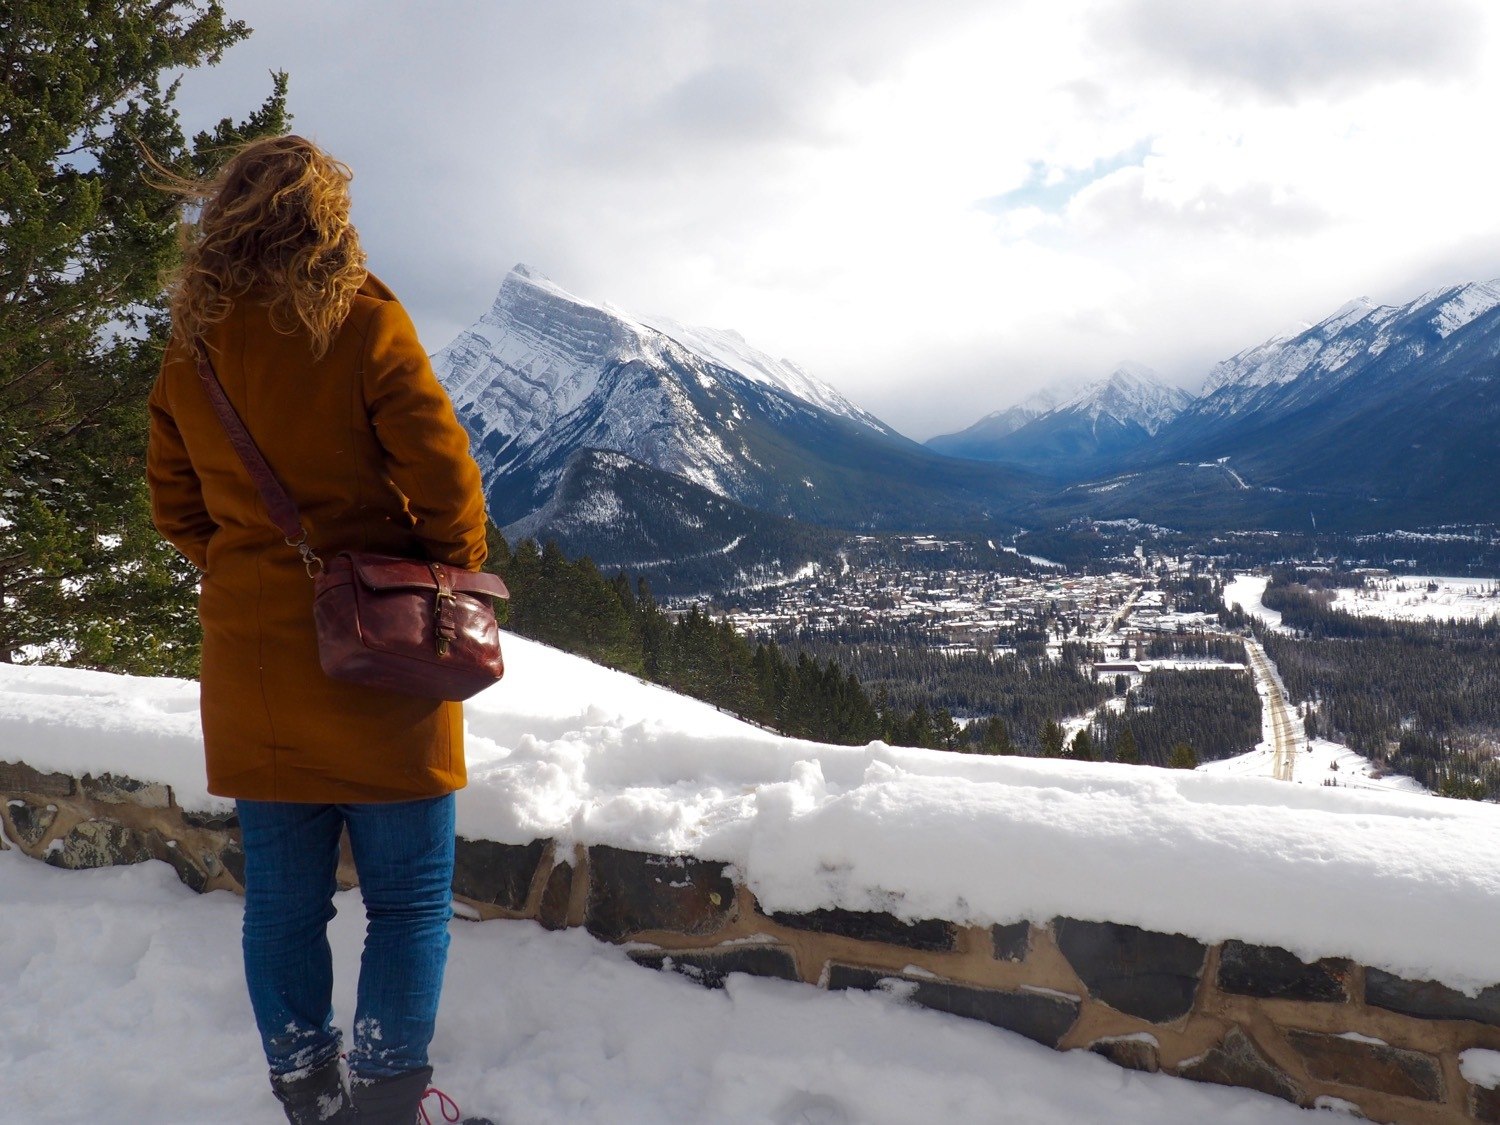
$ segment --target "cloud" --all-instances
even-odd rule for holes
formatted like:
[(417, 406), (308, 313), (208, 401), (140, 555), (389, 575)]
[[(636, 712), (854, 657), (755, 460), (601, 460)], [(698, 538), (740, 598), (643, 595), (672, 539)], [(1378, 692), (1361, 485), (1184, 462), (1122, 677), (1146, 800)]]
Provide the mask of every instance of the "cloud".
[(521, 260), (583, 295), (641, 313), (739, 329), (754, 346), (792, 358), (908, 433), (959, 429), (1052, 378), (1098, 377), (1125, 356), (1184, 381), (1296, 319), (1316, 319), (1359, 292), (1398, 299), (1434, 259), (1475, 278), (1500, 272), (1484, 262), (1500, 231), (1492, 196), (1500, 158), (1477, 140), (1485, 106), (1500, 103), (1500, 63), (1490, 18), (1481, 28), (1460, 0), (1264, 0), (1091, 0), (1069, 5), (1040, 0), (608, 0), (360, 0), (356, 35), (346, 6), (291, 0), (233, 0), (233, 13), (257, 29), (217, 66), (188, 73), (181, 98), (191, 129), (259, 103), (272, 68), (289, 69), (295, 125), (354, 167), (355, 217), (375, 268), (406, 301), (427, 345), (435, 351), (487, 309), (506, 270)]
[(1481, 17), (1478, 7), (1463, 0), (1270, 0), (1126, 0), (1115, 8), (1102, 11), (1095, 30), (1101, 42), (1128, 48), (1138, 60), (1232, 92), (1249, 91), (1276, 102), (1292, 102), (1309, 93), (1347, 94), (1398, 78), (1444, 80), (1471, 71), (1476, 63)]
[(1203, 185), (1186, 197), (1176, 198), (1154, 192), (1146, 168), (1126, 168), (1093, 183), (1077, 194), (1068, 210), (1069, 217), (1084, 231), (1172, 229), (1188, 233), (1232, 233), (1253, 238), (1267, 238), (1310, 234), (1334, 220), (1323, 207), (1303, 197), (1295, 187), (1260, 181), (1243, 182), (1228, 188), (1213, 184)]

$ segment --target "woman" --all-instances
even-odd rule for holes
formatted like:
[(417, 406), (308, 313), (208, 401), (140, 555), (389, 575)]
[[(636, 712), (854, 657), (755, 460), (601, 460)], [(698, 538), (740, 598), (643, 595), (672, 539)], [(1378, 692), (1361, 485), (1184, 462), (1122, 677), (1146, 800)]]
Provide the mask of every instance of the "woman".
[[(369, 550), (478, 569), (485, 559), (485, 516), (479, 476), (462, 429), (401, 304), (364, 267), (365, 258), (349, 218), (349, 170), (302, 137), (284, 136), (247, 143), (205, 184), (173, 179), (170, 188), (202, 204), (198, 221), (184, 228), (183, 260), (171, 287), (173, 335), (151, 397), (148, 472), (156, 528), (203, 573), (201, 709), (209, 792), (236, 799), (245, 852), (244, 969), (275, 1092), (291, 1122), (352, 1121), (412, 1125), (432, 1074), (428, 1059), (447, 951), (454, 836), (454, 791), (465, 784), (461, 705), (385, 693), (329, 680), (320, 669), (313, 623), (311, 582), (297, 553), (279, 534), (210, 403), (194, 364), (195, 341), (203, 340), (220, 382), (260, 450), (300, 510), (312, 545), (325, 558), (344, 550)], [(327, 939), (341, 832), (347, 829), (368, 918), (345, 1088), (340, 1071), (341, 1034), (332, 1026), (330, 950)]]

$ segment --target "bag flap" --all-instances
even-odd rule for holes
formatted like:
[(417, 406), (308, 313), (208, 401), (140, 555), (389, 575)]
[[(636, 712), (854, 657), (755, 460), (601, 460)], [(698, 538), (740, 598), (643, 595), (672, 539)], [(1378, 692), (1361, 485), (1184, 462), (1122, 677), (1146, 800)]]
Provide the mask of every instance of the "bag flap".
[(509, 591), (504, 581), (498, 575), (488, 572), (476, 572), (449, 570), (454, 589), (462, 592), (486, 595), (505, 599), (509, 599)]
[[(354, 572), (361, 584), (372, 590), (417, 589), (436, 590), (438, 586), (428, 562), (394, 557), (349, 553), (347, 557)], [(508, 588), (499, 576), (485, 572), (471, 572), (445, 567), (453, 589), (460, 592), (508, 598)]]

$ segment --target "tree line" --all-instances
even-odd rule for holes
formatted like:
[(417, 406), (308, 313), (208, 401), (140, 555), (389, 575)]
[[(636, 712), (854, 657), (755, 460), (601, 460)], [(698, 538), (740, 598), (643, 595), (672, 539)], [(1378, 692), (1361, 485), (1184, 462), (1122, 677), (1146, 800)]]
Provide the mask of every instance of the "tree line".
[(124, 0), (108, 5), (76, 0), (8, 0), (0, 24), (5, 65), (0, 85), (0, 397), (0, 661), (39, 660), (135, 673), (195, 675), (199, 664), (194, 571), (153, 531), (145, 485), (146, 401), (169, 330), (161, 279), (174, 259), (179, 201), (152, 186), (145, 152), (183, 176), (208, 174), (227, 145), (286, 130), (286, 74), (272, 74), (268, 98), (237, 122), (228, 118), (188, 140), (173, 103), (182, 71), (214, 63), (250, 30), (213, 0)]
[(1281, 613), (1283, 624), (1298, 630), (1294, 636), (1260, 629), (1261, 638), (1293, 699), (1308, 704), (1308, 735), (1324, 735), (1347, 744), (1373, 760), (1445, 794), (1500, 799), (1500, 765), (1495, 758), (1495, 741), (1500, 728), (1500, 621), (1407, 621), (1360, 617), (1331, 607), (1328, 591), (1281, 575), (1269, 584), (1263, 602)]

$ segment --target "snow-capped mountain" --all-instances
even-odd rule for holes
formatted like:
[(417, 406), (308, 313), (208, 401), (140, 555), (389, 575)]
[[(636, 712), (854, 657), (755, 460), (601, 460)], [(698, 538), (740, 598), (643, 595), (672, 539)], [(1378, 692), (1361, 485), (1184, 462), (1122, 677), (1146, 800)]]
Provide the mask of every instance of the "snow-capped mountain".
[[(492, 518), (503, 525), (515, 524), (550, 503), (574, 458), (584, 451), (611, 452), (759, 512), (850, 526), (872, 526), (912, 511), (967, 511), (1011, 488), (1016, 474), (961, 468), (913, 443), (792, 363), (760, 353), (731, 331), (687, 327), (663, 317), (642, 320), (609, 305), (581, 298), (520, 265), (505, 278), (494, 303), (481, 319), (433, 357), (434, 367), (471, 434), (484, 477)], [(639, 481), (642, 474), (615, 475), (618, 480)]]
[(1352, 300), (1327, 317), (1246, 349), (1211, 369), (1201, 394), (1149, 440), (1111, 459), (1090, 463), (1070, 493), (1048, 503), (1050, 514), (1125, 514), (1181, 526), (1202, 526), (1204, 521), (1306, 525), (1381, 528), (1419, 526), (1442, 522), (1492, 522), (1500, 508), (1500, 375), (1500, 280), (1440, 288), (1401, 305), (1378, 305), (1368, 299)]
[(1209, 375), (1204, 394), (1159, 434), (1153, 453), (1160, 459), (1216, 460), (1226, 457), (1249, 484), (1285, 489), (1311, 490), (1377, 500), (1405, 518), (1492, 520), (1500, 499), (1500, 455), (1493, 436), (1500, 425), (1500, 280), (1434, 289), (1405, 305), (1377, 305), (1367, 299), (1351, 302), (1326, 319), (1302, 331), (1251, 348), (1218, 365)]
[(994, 429), (994, 414), (963, 433), (929, 441), (931, 447), (969, 457), (1021, 465), (1052, 475), (1069, 475), (1087, 471), (1146, 444), (1193, 401), (1192, 394), (1164, 383), (1154, 371), (1140, 364), (1121, 363), (1111, 374), (1089, 385), (1018, 427), (989, 439), (984, 436), (987, 424)]
[(1442, 350), (1453, 333), (1500, 306), (1500, 280), (1435, 289), (1402, 306), (1378, 305), (1364, 297), (1349, 302), (1321, 322), (1245, 350), (1215, 366), (1207, 376), (1200, 397), (1185, 413), (1177, 428), (1182, 432), (1211, 426), (1213, 420), (1227, 420), (1265, 411), (1280, 414), (1329, 394), (1348, 380), (1357, 380), (1380, 365), (1392, 371), (1420, 365)]
[(924, 443), (930, 448), (945, 455), (983, 460), (988, 447), (1050, 411), (1075, 394), (1079, 388), (1071, 386), (1048, 386), (1035, 392), (1012, 406), (992, 412), (962, 431), (935, 436)]
[(1136, 425), (1153, 437), (1161, 427), (1175, 418), (1193, 401), (1193, 395), (1182, 389), (1165, 384), (1157, 373), (1144, 365), (1125, 362), (1107, 377), (1056, 408), (1052, 414), (1072, 414), (1087, 418), (1092, 425), (1112, 424), (1124, 427)]

